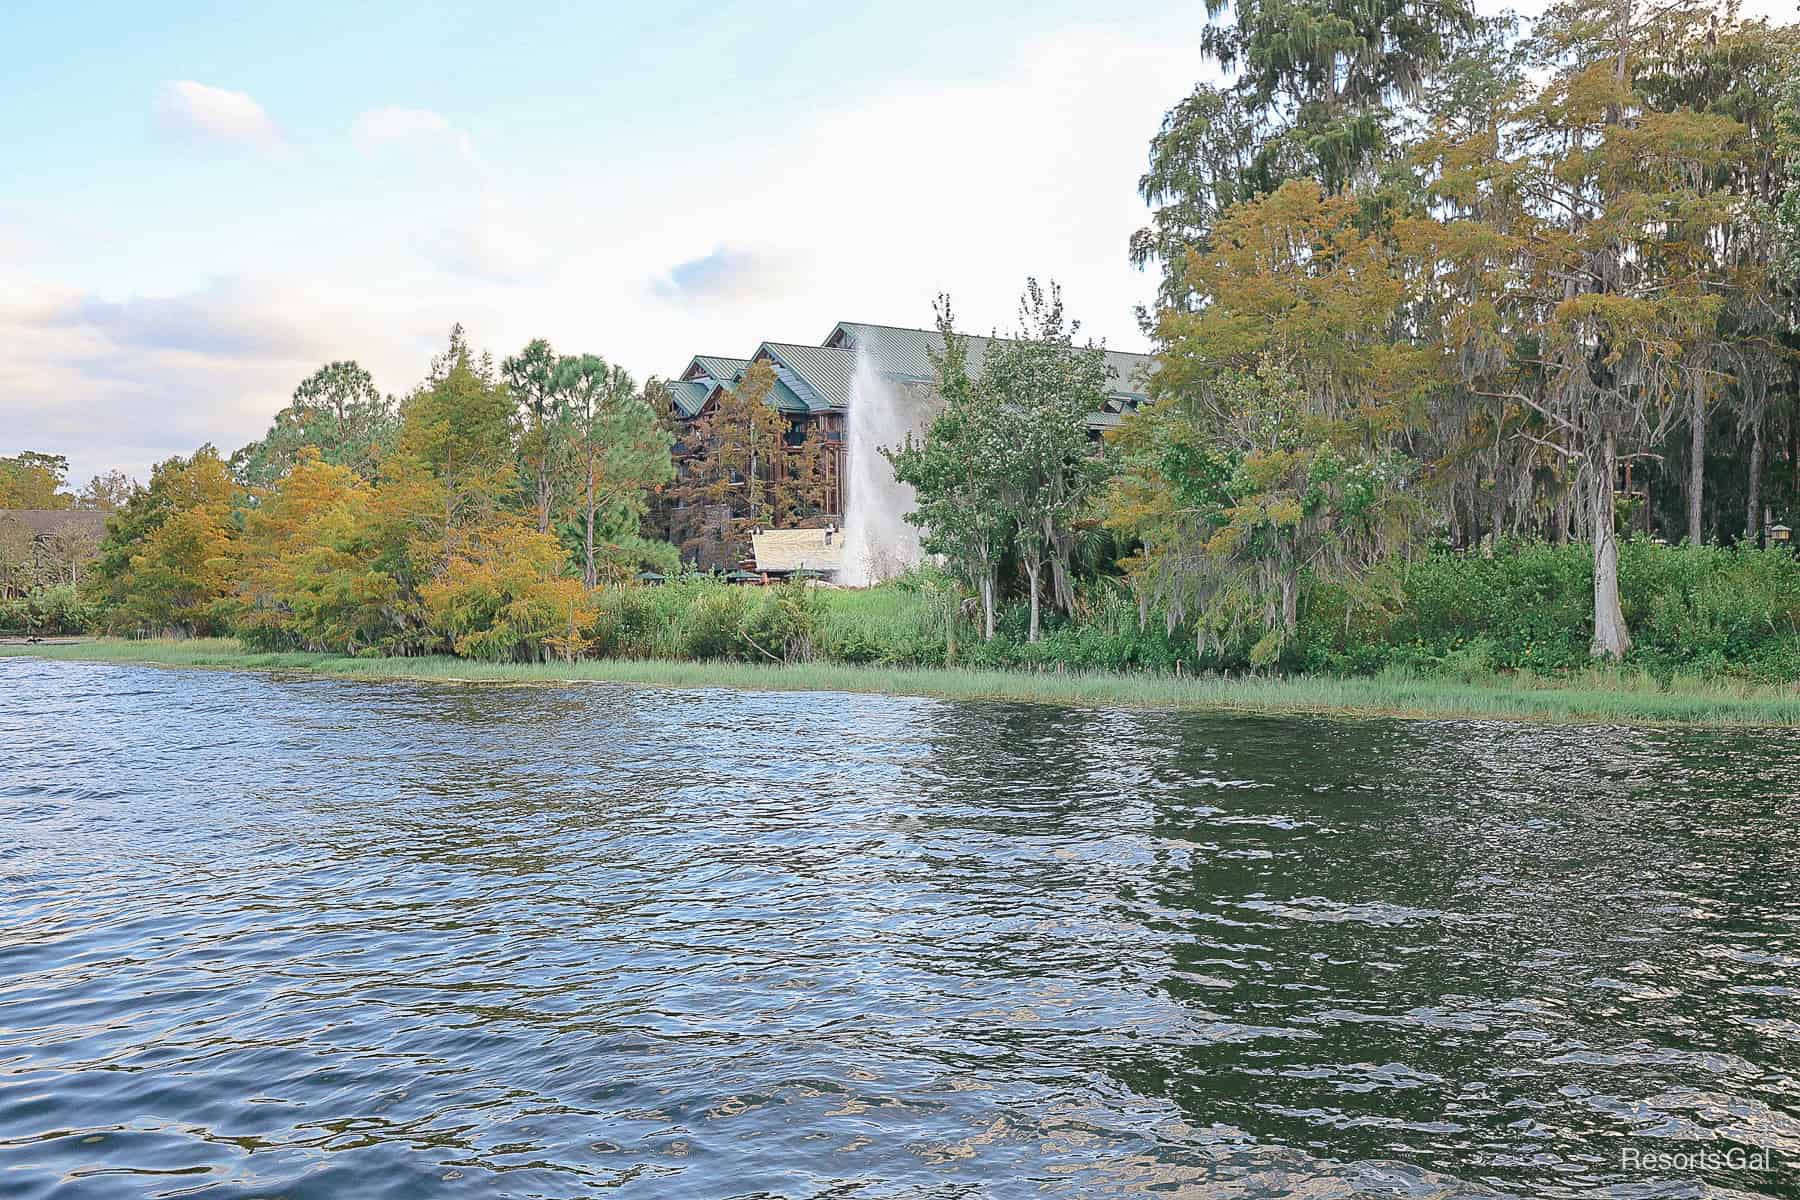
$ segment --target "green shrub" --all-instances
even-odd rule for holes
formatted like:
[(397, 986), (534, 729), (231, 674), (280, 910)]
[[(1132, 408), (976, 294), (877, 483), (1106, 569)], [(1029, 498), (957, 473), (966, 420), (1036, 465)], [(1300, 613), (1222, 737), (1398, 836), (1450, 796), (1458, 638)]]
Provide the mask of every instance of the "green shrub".
[(816, 649), (820, 657), (853, 665), (875, 663), (883, 657), (884, 647), (877, 639), (875, 631), (840, 622), (833, 622), (821, 629)]
[(742, 636), (753, 656), (778, 658), (785, 662), (807, 662), (814, 657), (814, 629), (819, 605), (816, 590), (804, 583), (795, 582), (761, 590), (761, 594), (745, 602), (740, 628)]
[(702, 589), (687, 609), (680, 631), (680, 649), (682, 657), (697, 659), (721, 659), (741, 657), (748, 648), (740, 636), (744, 613), (744, 589), (725, 585)]
[[(1391, 600), (1356, 606), (1341, 589), (1322, 587), (1307, 592), (1297, 665), (1310, 672), (1371, 675), (1388, 666), (1468, 678), (1494, 671), (1569, 672), (1588, 668), (1592, 615), (1592, 552), (1587, 546), (1530, 543), (1504, 546), (1490, 557), (1437, 553), (1393, 571)], [(1786, 551), (1736, 547), (1670, 547), (1639, 539), (1621, 546), (1620, 575), (1621, 603), (1635, 643), (1627, 661), (1662, 677), (1696, 671), (1773, 681), (1800, 679), (1800, 561)]]
[(583, 633), (591, 643), (590, 654), (596, 657), (623, 658), (644, 658), (653, 656), (659, 622), (647, 589), (628, 585), (603, 588), (598, 595), (595, 614), (589, 626)]
[[(587, 635), (593, 657), (767, 661), (843, 663), (914, 667), (963, 666), (1055, 671), (1239, 672), (1251, 667), (1252, 638), (1221, 648), (1198, 645), (1192, 621), (1171, 627), (1162, 612), (1143, 612), (1121, 581), (1102, 578), (1083, 586), (1074, 618), (1046, 611), (1040, 642), (1027, 643), (1028, 607), (1015, 595), (1000, 608), (997, 638), (985, 642), (968, 591), (940, 571), (925, 567), (887, 585), (861, 590), (822, 588), (796, 583), (767, 588), (735, 587), (707, 575), (680, 575), (663, 586), (622, 585), (603, 590)], [(1392, 567), (1353, 594), (1341, 587), (1311, 584), (1303, 591), (1299, 637), (1286, 646), (1278, 668), (1315, 674), (1475, 680), (1498, 673), (1553, 676), (1588, 670), (1593, 577), (1588, 547), (1528, 543), (1503, 546), (1490, 557), (1439, 553)], [(1636, 644), (1625, 665), (1636, 677), (1665, 685), (1677, 677), (1728, 677), (1765, 682), (1800, 681), (1800, 561), (1785, 551), (1735, 547), (1667, 547), (1640, 540), (1621, 545), (1620, 596)], [(94, 614), (66, 588), (0, 606), (0, 630), (72, 631), (85, 627)]]
[(42, 636), (58, 636), (78, 634), (98, 628), (101, 618), (100, 607), (81, 598), (74, 586), (63, 584), (36, 590), (23, 596), (0, 601), (0, 634)]
[[(815, 625), (815, 651), (818, 657), (832, 661), (908, 666), (942, 666), (946, 661), (952, 630), (965, 624), (959, 612), (960, 590), (941, 573), (920, 569), (880, 587), (861, 590), (819, 589)], [(959, 627), (954, 632), (959, 642), (970, 635)]]

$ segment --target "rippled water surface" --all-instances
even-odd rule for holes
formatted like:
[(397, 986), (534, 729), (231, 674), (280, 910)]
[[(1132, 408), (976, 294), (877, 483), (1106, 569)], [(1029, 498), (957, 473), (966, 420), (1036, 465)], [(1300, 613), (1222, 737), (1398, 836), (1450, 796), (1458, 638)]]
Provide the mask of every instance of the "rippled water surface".
[(1795, 748), (1786, 736), (1102, 712), (882, 697), (368, 683), (0, 659), (0, 1196), (473, 1196), (788, 1197), (1800, 1195), (1800, 889), (1796, 885)]

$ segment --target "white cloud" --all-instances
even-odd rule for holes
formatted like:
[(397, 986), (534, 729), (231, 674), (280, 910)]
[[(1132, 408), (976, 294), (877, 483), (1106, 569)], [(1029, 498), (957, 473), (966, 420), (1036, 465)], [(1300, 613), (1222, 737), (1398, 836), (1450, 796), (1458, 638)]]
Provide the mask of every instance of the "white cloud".
[(363, 315), (352, 300), (291, 281), (234, 278), (185, 294), (109, 299), (0, 274), (0, 454), (35, 448), (69, 454), (76, 480), (115, 466), (143, 479), (152, 463), (210, 441), (227, 453), (262, 433), (299, 381), (325, 360), (359, 356), (389, 390), (402, 390), (412, 382), (414, 361), (443, 330), (414, 325), (417, 347), (406, 337), (407, 323), (389, 320), (372, 346), (356, 332)]
[[(271, 229), (341, 202), (341, 217), (278, 277), (230, 280), (167, 296), (96, 296), (97, 286), (0, 277), (0, 429), (20, 445), (70, 454), (77, 475), (116, 466), (141, 476), (152, 461), (211, 440), (227, 451), (260, 434), (300, 378), (328, 359), (358, 358), (385, 389), (402, 393), (420, 378), (452, 321), (464, 321), (474, 343), (503, 355), (542, 335), (566, 352), (596, 351), (642, 375), (677, 371), (693, 352), (746, 354), (761, 340), (819, 340), (840, 318), (927, 325), (936, 292), (952, 291), (965, 328), (978, 332), (1010, 323), (1025, 275), (1061, 281), (1072, 312), (1116, 346), (1139, 346), (1132, 306), (1149, 298), (1155, 281), (1129, 266), (1126, 239), (1147, 216), (1134, 187), (1162, 111), (1188, 91), (1201, 67), (1190, 28), (1135, 36), (1104, 29), (1071, 29), (1027, 43), (987, 81), (907, 85), (837, 101), (756, 141), (726, 141), (703, 118), (649, 158), (509, 162), (504, 177), (482, 172), (466, 136), (438, 113), (377, 109), (355, 122), (355, 144), (372, 150), (412, 146), (440, 156), (439, 171), (373, 173), (327, 196), (295, 195), (292, 209), (261, 214)], [(261, 243), (240, 247), (244, 261), (268, 261)]]
[(774, 296), (791, 289), (801, 278), (799, 262), (792, 256), (785, 257), (734, 246), (720, 246), (711, 252), (673, 266), (664, 278), (654, 281), (653, 290), (662, 299), (676, 303), (736, 303)]
[(367, 152), (400, 147), (417, 151), (447, 150), (471, 162), (475, 160), (474, 147), (470, 137), (436, 110), (390, 106), (363, 112), (352, 122), (351, 135), (356, 144)]
[[(840, 318), (928, 325), (934, 295), (951, 291), (963, 326), (977, 332), (1010, 325), (1026, 275), (1061, 281), (1072, 313), (1084, 319), (1087, 331), (1123, 348), (1141, 345), (1133, 308), (1151, 298), (1155, 279), (1131, 267), (1127, 239), (1149, 216), (1134, 188), (1162, 113), (1189, 90), (1203, 65), (1190, 38), (1134, 36), (1103, 28), (1076, 28), (1028, 41), (996, 79), (958, 84), (910, 84), (837, 107), (801, 127), (774, 131), (771, 144), (708, 149), (704, 176), (684, 187), (682, 169), (592, 224), (636, 230), (619, 259), (656, 255), (646, 280), (652, 311), (618, 317), (642, 330), (638, 345), (667, 347), (641, 369), (678, 370), (689, 349), (748, 352), (760, 338), (818, 339)], [(701, 296), (671, 284), (684, 273), (732, 282)], [(770, 272), (745, 269), (764, 262), (789, 265), (769, 286)]]
[(529, 229), (526, 221), (502, 200), (490, 196), (470, 211), (450, 220), (437, 232), (419, 239), (420, 250), (437, 266), (468, 282), (513, 285), (539, 281), (552, 257), (544, 241)]
[(9, 225), (0, 215), (0, 264), (23, 261), (34, 251), (34, 244), (23, 229)]
[[(364, 111), (351, 124), (351, 139), (366, 155), (407, 155), (418, 170), (413, 176), (388, 176), (397, 188), (428, 181), (421, 198), (425, 213), (406, 242), (434, 266), (468, 283), (517, 284), (535, 279), (550, 258), (543, 241), (533, 232), (535, 215), (523, 215), (491, 181), (469, 134), (436, 110), (390, 106)], [(430, 211), (433, 204), (449, 211)]]
[(215, 87), (188, 80), (169, 82), (162, 90), (158, 107), (164, 129), (175, 135), (229, 145), (246, 146), (269, 154), (281, 150), (285, 144), (280, 130), (257, 101), (247, 93)]
[[(393, 286), (454, 301), (476, 340), (506, 351), (534, 336), (619, 359), (639, 375), (676, 371), (694, 350), (749, 352), (760, 339), (820, 339), (839, 318), (928, 325), (935, 294), (949, 289), (968, 329), (1009, 325), (1026, 275), (1057, 279), (1089, 332), (1119, 346), (1141, 346), (1133, 308), (1151, 297), (1155, 280), (1128, 264), (1127, 239), (1148, 217), (1135, 189), (1148, 142), (1166, 109), (1189, 90), (1203, 64), (1193, 46), (1202, 15), (1174, 34), (1128, 35), (1106, 27), (1072, 28), (1027, 41), (991, 80), (905, 85), (819, 109), (824, 114), (770, 129), (766, 140), (724, 141), (704, 122), (666, 140), (660, 157), (621, 162), (509, 162), (504, 176), (477, 171), (408, 200), (406, 225), (389, 244), (412, 248), (411, 270), (385, 272)], [(422, 109), (357, 122), (362, 145), (463, 144), (452, 123)], [(372, 313), (363, 336), (377, 336), (381, 315)]]

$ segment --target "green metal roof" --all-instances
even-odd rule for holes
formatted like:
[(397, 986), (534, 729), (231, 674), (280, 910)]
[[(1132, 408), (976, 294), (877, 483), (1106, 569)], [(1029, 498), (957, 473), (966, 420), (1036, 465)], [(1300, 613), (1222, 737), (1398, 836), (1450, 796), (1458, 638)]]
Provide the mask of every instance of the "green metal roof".
[(805, 389), (803, 384), (789, 374), (778, 369), (776, 378), (767, 398), (777, 410), (786, 413), (801, 414), (813, 411), (813, 406), (803, 393)]
[(682, 380), (693, 380), (701, 377), (708, 378), (727, 384), (734, 382), (738, 374), (749, 365), (749, 360), (722, 356), (696, 355), (682, 374)]
[[(867, 354), (874, 370), (889, 378), (931, 382), (936, 377), (930, 355), (942, 352), (943, 340), (937, 331), (844, 321), (833, 328), (824, 345), (764, 342), (750, 360), (697, 354), (690, 362), (680, 381), (669, 386), (677, 416), (691, 418), (699, 413), (716, 386), (735, 386), (751, 362), (767, 358), (775, 369), (776, 379), (769, 398), (775, 409), (790, 414), (842, 411), (849, 408), (859, 353)], [(1107, 405), (1087, 421), (1092, 428), (1111, 428), (1147, 397), (1147, 382), (1156, 367), (1153, 356), (1106, 349), (1105, 358), (1113, 377)], [(968, 340), (970, 371), (978, 371), (987, 349), (996, 339), (970, 336)]]
[[(690, 420), (698, 416), (717, 389), (737, 386), (734, 381), (721, 381), (711, 377), (695, 380), (679, 380), (667, 384), (674, 414), (680, 419)], [(767, 400), (780, 412), (802, 414), (815, 411), (820, 407), (809, 401), (810, 390), (792, 374), (777, 368), (777, 376)]]
[[(840, 322), (826, 339), (826, 346), (868, 353), (874, 369), (888, 376), (925, 380), (936, 378), (930, 355), (941, 354), (945, 343), (937, 331), (852, 322)], [(1118, 399), (1146, 397), (1147, 382), (1155, 367), (1154, 356), (1106, 349), (1105, 356), (1113, 380), (1109, 395)], [(978, 372), (988, 346), (996, 339), (968, 336), (969, 371)]]
[(1089, 414), (1085, 420), (1087, 428), (1102, 431), (1119, 427), (1123, 422), (1125, 416), (1135, 411), (1137, 407), (1137, 403), (1121, 403), (1115, 400), (1110, 400), (1106, 406)]
[(699, 414), (717, 381), (679, 380), (667, 384), (673, 410), (679, 418), (691, 418)]
[(807, 411), (826, 411), (848, 409), (856, 368), (856, 357), (853, 351), (797, 344), (764, 343), (757, 349), (756, 359), (768, 358), (776, 368), (778, 377), (806, 402)]

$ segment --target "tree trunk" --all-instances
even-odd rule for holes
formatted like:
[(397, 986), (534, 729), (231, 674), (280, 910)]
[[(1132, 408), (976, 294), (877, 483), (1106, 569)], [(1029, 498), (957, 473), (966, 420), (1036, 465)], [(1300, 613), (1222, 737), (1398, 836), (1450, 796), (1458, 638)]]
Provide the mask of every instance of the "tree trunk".
[(1745, 539), (1756, 545), (1761, 545), (1761, 484), (1764, 460), (1763, 423), (1760, 412), (1752, 423), (1752, 443), (1750, 455), (1746, 515)]
[[(1789, 501), (1800, 500), (1800, 414), (1790, 412), (1788, 428), (1789, 446), (1788, 462), (1792, 476), (1792, 494)], [(1800, 393), (1800, 365), (1795, 365), (1792, 374), (1795, 393)]]
[(1690, 397), (1688, 418), (1690, 429), (1690, 441), (1687, 488), (1687, 539), (1690, 545), (1701, 545), (1703, 538), (1703, 511), (1704, 477), (1707, 431), (1706, 410), (1697, 388)]
[[(1800, 414), (1790, 413), (1788, 419), (1788, 463), (1791, 474), (1791, 493), (1790, 500), (1800, 499)], [(1793, 373), (1796, 393), (1800, 393), (1800, 367), (1796, 367)]]
[(1028, 643), (1036, 643), (1040, 636), (1040, 578), (1042, 571), (1042, 562), (1036, 555), (1029, 555), (1024, 563), (1028, 578), (1030, 595), (1029, 600), (1029, 612)]
[(1075, 540), (1073, 533), (1059, 528), (1052, 518), (1046, 514), (1042, 527), (1046, 546), (1049, 548), (1051, 604), (1068, 616), (1073, 617), (1075, 612), (1075, 596), (1073, 584), (1073, 559)]
[(1297, 572), (1289, 568), (1281, 577), (1281, 609), (1283, 630), (1287, 638), (1292, 639), (1296, 637), (1298, 632), (1297, 609), (1298, 593)]
[(1618, 587), (1618, 548), (1614, 518), (1614, 486), (1617, 458), (1616, 437), (1610, 431), (1605, 436), (1593, 492), (1594, 548), (1594, 635), (1590, 650), (1593, 657), (1621, 660), (1630, 648), (1631, 642), (1622, 612)]
[(995, 583), (993, 569), (991, 565), (985, 569), (985, 573), (981, 581), (980, 588), (984, 619), (984, 640), (992, 641), (996, 634), (995, 595)]
[(590, 464), (586, 490), (584, 538), (584, 583), (587, 589), (591, 591), (597, 586), (597, 569), (595, 560), (594, 529), (596, 514), (593, 481), (593, 471)]
[(536, 475), (538, 522), (538, 533), (545, 533), (549, 532), (549, 524), (551, 504), (547, 433), (540, 427), (540, 437), (544, 439), (539, 448), (540, 457)]
[(590, 591), (594, 590), (598, 583), (594, 533), (595, 513), (592, 507), (587, 508), (584, 531), (584, 585)]
[(443, 549), (437, 572), (439, 578), (448, 570), (454, 547), (454, 530), (453, 523), (455, 511), (455, 493), (447, 488), (444, 511)]

